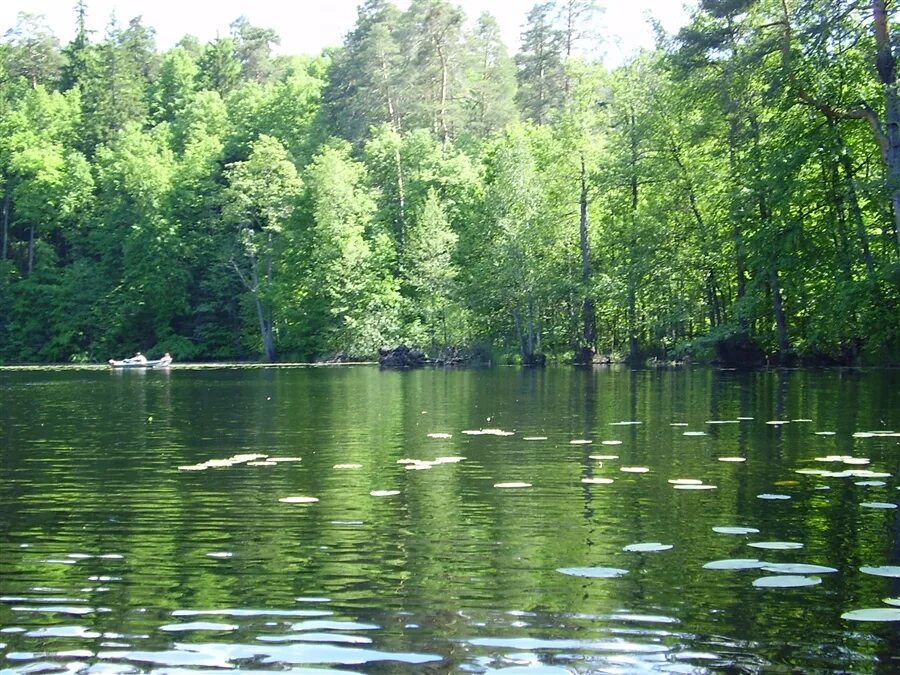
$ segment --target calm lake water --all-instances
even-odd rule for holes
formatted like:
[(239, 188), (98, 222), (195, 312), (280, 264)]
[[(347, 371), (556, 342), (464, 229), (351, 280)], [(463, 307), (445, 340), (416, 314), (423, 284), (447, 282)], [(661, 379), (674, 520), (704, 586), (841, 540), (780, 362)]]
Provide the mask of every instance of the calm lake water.
[(900, 611), (900, 442), (900, 425), (900, 371), (805, 371), (765, 372), (517, 370), (381, 372), (376, 368), (173, 368), (167, 371), (1, 370), (0, 383), (0, 668), (5, 673), (93, 673), (262, 671), (383, 673), (900, 672), (900, 625), (846, 612), (875, 608), (874, 618), (891, 619)]

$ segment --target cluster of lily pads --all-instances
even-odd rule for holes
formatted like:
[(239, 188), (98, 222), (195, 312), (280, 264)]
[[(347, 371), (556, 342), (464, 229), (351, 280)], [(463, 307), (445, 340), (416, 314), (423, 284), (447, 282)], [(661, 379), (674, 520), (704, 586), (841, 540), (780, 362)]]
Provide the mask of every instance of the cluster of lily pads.
[[(706, 570), (757, 570), (771, 574), (754, 579), (751, 584), (757, 588), (790, 588), (812, 586), (823, 583), (820, 575), (839, 572), (836, 568), (816, 564), (767, 562), (752, 557), (711, 561), (703, 566)], [(257, 453), (245, 453), (222, 459), (214, 459), (198, 464), (178, 467), (185, 472), (232, 466), (238, 464), (271, 466), (283, 462), (300, 461), (300, 457), (272, 457)], [(841, 617), (847, 620), (868, 621), (900, 621), (900, 598), (885, 598), (889, 607), (867, 608), (845, 612)], [(798, 474), (835, 478), (853, 477), (871, 479), (891, 477), (889, 473), (857, 468), (835, 471), (811, 468), (797, 469)], [(628, 574), (628, 570), (611, 567), (569, 567), (556, 570), (565, 575), (593, 578), (615, 578)], [(408, 470), (427, 470), (442, 465), (459, 463), (467, 458), (449, 454), (430, 460), (407, 458), (396, 460)], [(642, 542), (624, 546), (623, 551), (630, 553), (656, 553), (672, 549), (675, 545), (658, 542)], [(692, 478), (675, 478), (667, 480), (676, 490), (713, 490), (717, 487)], [(862, 466), (870, 464), (870, 459), (845, 455), (829, 455), (813, 458), (818, 462)], [(767, 550), (798, 550), (804, 548), (800, 542), (752, 541), (747, 546)], [(860, 567), (862, 573), (900, 578), (900, 566)], [(760, 533), (755, 527), (718, 526), (713, 528), (716, 533), (730, 535), (750, 535)], [(496, 428), (462, 430), (463, 435), (506, 437), (516, 433)], [(284, 504), (310, 504), (318, 502), (318, 498), (309, 496), (288, 496), (278, 499)], [(494, 482), (494, 487), (500, 489), (531, 488), (533, 483), (522, 481)], [(615, 479), (603, 477), (585, 477), (581, 483), (592, 485), (609, 485)], [(873, 438), (900, 435), (894, 432), (856, 432), (855, 438)], [(619, 470), (624, 473), (643, 474), (650, 472), (650, 468), (643, 466), (622, 466)], [(591, 454), (589, 458), (600, 463), (620, 459), (616, 454)], [(789, 500), (791, 495), (763, 492), (757, 498), (767, 500)], [(374, 497), (388, 497), (401, 494), (399, 490), (373, 490), (369, 494)], [(861, 506), (871, 508), (897, 508), (896, 504), (885, 502), (864, 502)], [(772, 420), (766, 423), (773, 426), (812, 421), (807, 419)], [(707, 424), (724, 424), (739, 423), (753, 418), (742, 417), (734, 420), (709, 420)], [(741, 463), (747, 459), (739, 456), (717, 457), (720, 462)], [(433, 431), (428, 437), (437, 440), (451, 439), (453, 434)], [(577, 438), (569, 441), (569, 445), (593, 445), (593, 439)], [(334, 469), (358, 469), (361, 464), (334, 464)], [(612, 446), (621, 445), (622, 440), (600, 440), (601, 445)], [(705, 431), (683, 431), (684, 436), (705, 436)], [(525, 441), (547, 441), (547, 436), (526, 436)], [(641, 422), (627, 421), (610, 423), (615, 426), (636, 425)], [(884, 485), (882, 481), (870, 481), (859, 484)], [(835, 432), (815, 432), (826, 437)], [(671, 426), (688, 426), (680, 421)]]

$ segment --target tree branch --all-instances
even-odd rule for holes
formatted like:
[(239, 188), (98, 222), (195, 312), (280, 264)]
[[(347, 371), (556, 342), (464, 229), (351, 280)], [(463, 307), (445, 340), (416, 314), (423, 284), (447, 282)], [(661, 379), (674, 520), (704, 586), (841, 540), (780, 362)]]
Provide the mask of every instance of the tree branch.
[(792, 68), (791, 62), (792, 58), (791, 52), (792, 36), (789, 11), (787, 5), (787, 0), (781, 0), (782, 16), (781, 25), (783, 30), (782, 53), (782, 65), (791, 86), (801, 103), (815, 108), (830, 120), (845, 119), (865, 120), (869, 125), (885, 159), (889, 150), (889, 140), (875, 111), (867, 103), (861, 103), (858, 108), (844, 109), (835, 107), (817, 98), (803, 87), (799, 82)]

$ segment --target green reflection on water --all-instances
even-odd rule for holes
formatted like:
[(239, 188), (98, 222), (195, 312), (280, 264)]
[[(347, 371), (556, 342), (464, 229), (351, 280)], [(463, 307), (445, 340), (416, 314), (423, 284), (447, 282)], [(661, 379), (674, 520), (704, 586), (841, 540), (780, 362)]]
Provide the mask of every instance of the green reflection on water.
[[(0, 603), (0, 627), (32, 630), (79, 625), (82, 637), (6, 632), (1, 653), (55, 651), (120, 639), (87, 635), (117, 635), (135, 650), (168, 650), (177, 641), (251, 643), (262, 636), (276, 642), (290, 630), (292, 611), (379, 627), (366, 635), (385, 652), (430, 654), (477, 671), (477, 655), (500, 660), (502, 641), (529, 637), (588, 641), (571, 651), (595, 666), (596, 641), (624, 635), (650, 646), (647, 667), (663, 666), (678, 650), (721, 651), (723, 661), (865, 670), (889, 663), (898, 650), (897, 638), (886, 626), (842, 623), (841, 614), (899, 594), (898, 581), (859, 573), (859, 566), (900, 565), (897, 511), (859, 508), (862, 502), (897, 502), (900, 442), (895, 436), (853, 437), (855, 432), (900, 427), (898, 372), (785, 372), (516, 370), (383, 372), (370, 366), (335, 369), (184, 369), (118, 373), (96, 370), (0, 371), (0, 460), (0, 587), (6, 599)], [(839, 568), (812, 588), (754, 589), (755, 572), (702, 569), (710, 561), (748, 556), (774, 563), (811, 563)], [(866, 468), (892, 474), (882, 486), (795, 473), (825, 454), (870, 458)], [(209, 624), (229, 626), (218, 635), (172, 633), (173, 611), (232, 610)], [(269, 466), (236, 465), (188, 472), (177, 468), (248, 453), (303, 459)], [(630, 572), (616, 579), (578, 578), (557, 570), (614, 566)], [(416, 471), (397, 461), (449, 456), (467, 459)], [(802, 550), (774, 551), (746, 547), (752, 541), (802, 541)], [(711, 491), (674, 490), (668, 480), (689, 477), (718, 487)], [(675, 546), (662, 553), (624, 552), (628, 544), (660, 541)], [(714, 526), (750, 527), (761, 531), (737, 538), (714, 533)], [(603, 440), (617, 440), (616, 459), (592, 460)], [(278, 500), (299, 494), (317, 497), (315, 504), (288, 504)], [(461, 434), (485, 427), (516, 432), (510, 436)], [(671, 628), (625, 619), (664, 616)], [(500, 490), (495, 483), (530, 482), (530, 489)], [(766, 492), (790, 495), (790, 500), (759, 500)], [(645, 475), (619, 472), (627, 466), (646, 466)], [(585, 484), (584, 479), (609, 477), (614, 484)], [(371, 497), (377, 490), (397, 490), (395, 497)], [(717, 461), (732, 455), (748, 459), (740, 463)], [(545, 661), (563, 656), (547, 648)]]

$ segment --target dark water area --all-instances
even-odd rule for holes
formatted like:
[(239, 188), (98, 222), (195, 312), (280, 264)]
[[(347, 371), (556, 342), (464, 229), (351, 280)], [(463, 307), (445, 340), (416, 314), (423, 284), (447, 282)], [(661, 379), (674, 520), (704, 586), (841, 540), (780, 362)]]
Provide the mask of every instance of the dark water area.
[(235, 671), (391, 673), (900, 672), (900, 621), (900, 568), (900, 371), (645, 371), (576, 369), (383, 372), (375, 368), (172, 368), (164, 371), (0, 370), (0, 669), (4, 673), (195, 673)]

